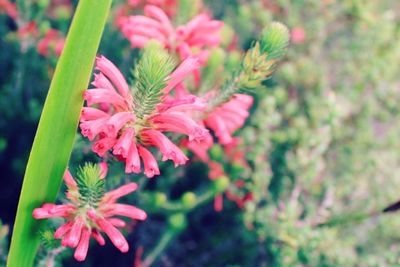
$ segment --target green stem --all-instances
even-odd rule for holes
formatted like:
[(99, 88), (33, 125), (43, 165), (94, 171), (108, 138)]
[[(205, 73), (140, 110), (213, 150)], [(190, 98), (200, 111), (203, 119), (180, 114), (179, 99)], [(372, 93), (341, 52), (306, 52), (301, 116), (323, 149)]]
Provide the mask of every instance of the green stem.
[(141, 266), (146, 267), (151, 266), (151, 265), (159, 256), (166, 248), (170, 242), (174, 239), (178, 232), (167, 229), (160, 238), (157, 244), (148, 255), (143, 262)]
[(45, 202), (54, 202), (61, 184), (62, 178), (70, 156), (83, 102), (82, 95), (88, 85), (95, 58), (112, 0), (80, 0), (65, 44), (64, 50), (57, 65), (44, 106), (28, 162), (22, 187), (7, 265), (9, 267), (28, 267), (33, 265), (39, 244), (38, 230), (42, 227), (44, 222), (38, 222), (32, 218), (32, 210)]

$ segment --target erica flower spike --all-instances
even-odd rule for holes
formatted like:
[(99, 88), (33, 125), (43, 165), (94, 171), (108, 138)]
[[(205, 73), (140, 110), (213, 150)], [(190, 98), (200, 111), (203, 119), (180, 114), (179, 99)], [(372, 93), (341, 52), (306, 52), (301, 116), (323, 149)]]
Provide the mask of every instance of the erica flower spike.
[(200, 141), (208, 137), (208, 131), (189, 116), (193, 110), (202, 110), (206, 109), (206, 104), (197, 97), (189, 95), (179, 98), (173, 98), (167, 95), (170, 91), (182, 82), (185, 77), (198, 67), (198, 62), (196, 58), (187, 58), (173, 71), (174, 63), (165, 51), (158, 45), (153, 42), (145, 51), (134, 72), (135, 84), (131, 92), (124, 77), (114, 64), (103, 56), (97, 58), (96, 67), (101, 73), (95, 75), (95, 80), (92, 84), (97, 88), (87, 90), (84, 95), (87, 105), (82, 112), (80, 125), (82, 134), (90, 140), (95, 140), (92, 150), (100, 156), (104, 156), (109, 149), (119, 159), (126, 162), (125, 173), (141, 173), (141, 158), (144, 164), (144, 172), (147, 177), (152, 177), (160, 174), (157, 162), (148, 148), (152, 146), (158, 148), (162, 154), (162, 160), (172, 160), (176, 166), (183, 164), (188, 160), (184, 153), (162, 132), (173, 132), (187, 135), (190, 140)]
[(122, 216), (137, 220), (145, 220), (147, 216), (144, 211), (131, 205), (115, 203), (119, 198), (136, 190), (138, 186), (134, 183), (130, 183), (108, 192), (104, 193), (104, 178), (106, 174), (106, 169), (104, 165), (86, 164), (83, 168), (79, 169), (76, 181), (67, 169), (64, 175), (64, 181), (68, 188), (67, 197), (70, 202), (65, 204), (58, 205), (50, 203), (43, 204), (41, 208), (36, 208), (33, 212), (34, 219), (42, 219), (56, 217), (66, 218), (66, 222), (55, 231), (54, 236), (57, 239), (61, 239), (62, 246), (67, 246), (72, 248), (76, 248), (74, 255), (75, 259), (79, 261), (85, 260), (88, 250), (90, 237), (93, 237), (100, 245), (104, 245), (105, 241), (100, 232), (104, 232), (115, 246), (122, 252), (127, 252), (129, 248), (127, 241), (118, 229), (125, 226), (125, 221), (113, 216)]

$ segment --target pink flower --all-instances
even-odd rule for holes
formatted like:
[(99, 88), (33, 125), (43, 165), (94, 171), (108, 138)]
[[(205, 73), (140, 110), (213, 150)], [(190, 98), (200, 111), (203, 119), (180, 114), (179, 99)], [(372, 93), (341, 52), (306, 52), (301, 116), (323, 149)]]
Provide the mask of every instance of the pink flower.
[[(67, 246), (75, 249), (74, 256), (76, 260), (81, 261), (85, 260), (88, 250), (90, 237), (93, 237), (100, 245), (104, 245), (105, 241), (100, 232), (104, 232), (110, 239), (113, 244), (122, 252), (127, 252), (129, 248), (127, 241), (117, 228), (125, 226), (125, 222), (113, 216), (122, 216), (137, 220), (145, 220), (148, 215), (142, 210), (130, 205), (115, 203), (119, 198), (128, 194), (136, 190), (138, 186), (134, 183), (130, 183), (106, 193), (94, 203), (86, 196), (81, 194), (78, 186), (75, 180), (67, 169), (64, 175), (64, 180), (68, 188), (67, 197), (71, 203), (58, 205), (46, 203), (42, 207), (34, 209), (33, 216), (36, 219), (43, 219), (57, 217), (65, 218), (66, 222), (55, 231), (54, 236), (57, 239), (61, 239), (62, 246)], [(85, 175), (95, 175), (94, 179), (100, 180), (104, 178), (107, 167), (103, 166), (88, 165), (83, 168), (83, 174), (88, 168), (92, 169)], [(81, 187), (83, 183), (79, 183)]]
[(187, 159), (183, 152), (165, 136), (163, 132), (171, 132), (184, 134), (188, 136), (190, 140), (200, 142), (209, 136), (208, 130), (191, 118), (191, 112), (196, 111), (204, 111), (207, 103), (191, 95), (186, 95), (179, 98), (168, 97), (168, 92), (182, 82), (185, 77), (198, 67), (197, 59), (187, 58), (170, 75), (167, 85), (163, 90), (165, 94), (162, 101), (150, 115), (139, 120), (135, 117), (135, 108), (133, 102), (133, 97), (126, 81), (118, 68), (102, 55), (96, 62), (96, 69), (100, 70), (92, 84), (97, 88), (87, 90), (84, 94), (88, 107), (84, 107), (82, 111), (80, 128), (83, 136), (95, 142), (92, 147), (93, 151), (103, 157), (108, 150), (126, 163), (125, 173), (141, 173), (141, 160), (144, 164), (144, 172), (147, 177), (152, 177), (160, 174), (156, 160), (147, 147), (157, 147), (161, 152), (164, 160), (172, 160), (176, 166), (186, 163)]
[(53, 53), (57, 56), (60, 56), (64, 46), (65, 40), (65, 39), (58, 30), (50, 29), (46, 32), (45, 37), (40, 40), (38, 44), (37, 49), (40, 55), (48, 57), (49, 53)]
[(291, 31), (291, 39), (294, 44), (300, 44), (304, 42), (305, 40), (305, 32), (303, 28), (301, 27), (293, 27)]
[(11, 2), (7, 0), (0, 0), (0, 14), (4, 12), (10, 17), (15, 20), (16, 20), (18, 16), (18, 12), (17, 9), (16, 4)]
[[(207, 61), (209, 49), (219, 45), (221, 41), (220, 33), (223, 25), (222, 21), (213, 20), (205, 13), (198, 15), (186, 24), (175, 28), (166, 13), (160, 8), (154, 5), (146, 5), (144, 8), (144, 15), (130, 16), (122, 20), (120, 27), (123, 34), (130, 42), (133, 48), (142, 48), (151, 40), (156, 40), (169, 50), (178, 54), (182, 60), (194, 55), (200, 59), (200, 63), (203, 64)], [(159, 0), (157, 1), (153, 0), (153, 2), (162, 2)]]
[(250, 96), (242, 94), (235, 94), (233, 98), (229, 101), (218, 107), (209, 114), (205, 120), (206, 126), (213, 130), (215, 134), (218, 138), (220, 144), (228, 144), (233, 141), (232, 135), (237, 129), (241, 128), (244, 124), (246, 119), (249, 115), (248, 109), (252, 106), (253, 102), (253, 98)]

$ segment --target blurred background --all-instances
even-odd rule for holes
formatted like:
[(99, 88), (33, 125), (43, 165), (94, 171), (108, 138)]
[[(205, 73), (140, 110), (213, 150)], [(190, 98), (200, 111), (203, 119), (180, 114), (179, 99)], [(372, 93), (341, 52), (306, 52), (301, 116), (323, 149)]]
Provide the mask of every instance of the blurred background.
[[(236, 34), (238, 50), (225, 53), (225, 65), (235, 65), (240, 57), (240, 50), (249, 48), (263, 27), (276, 20), (288, 25), (291, 35), (291, 42), (286, 56), (274, 75), (253, 93), (256, 101), (245, 126), (236, 134), (242, 137), (246, 164), (234, 163), (216, 145), (211, 152), (213, 159), (227, 165), (226, 172), (228, 176), (251, 181), (246, 189), (253, 197), (242, 206), (225, 200), (223, 211), (215, 212), (212, 201), (188, 214), (188, 226), (163, 252), (153, 266), (400, 266), (400, 214), (393, 212), (382, 213), (383, 209), (400, 200), (400, 38), (400, 2), (396, 0), (241, 0), (205, 0), (204, 5), (216, 18), (225, 22), (224, 39)], [(20, 1), (17, 6), (11, 1), (0, 0), (0, 162), (1, 176), (0, 199), (0, 263), (4, 265), (25, 167), (49, 84), (77, 2), (65, 0), (38, 0)], [(84, 263), (76, 263), (66, 251), (56, 264), (68, 266), (132, 266), (141, 246), (145, 252), (155, 246), (166, 224), (164, 215), (155, 211), (145, 223), (134, 225), (135, 231), (128, 236), (132, 248), (128, 254), (121, 254), (109, 244), (104, 248), (93, 245), (88, 253), (92, 256)], [(162, 166), (164, 175), (146, 185), (147, 191), (164, 193), (171, 199), (177, 199), (184, 193), (207, 184), (208, 167), (200, 162), (194, 162), (186, 168), (175, 169), (169, 165)], [(127, 75), (138, 54), (118, 30), (114, 21), (126, 1), (114, 1), (109, 21), (103, 36), (99, 53), (107, 56)], [(78, 135), (70, 166), (74, 166), (83, 160), (96, 160), (87, 141)], [(179, 1), (180, 6), (175, 18), (176, 22), (186, 22), (197, 1)], [(116, 179), (110, 178), (109, 187), (120, 181), (119, 162), (110, 168)], [(131, 200), (138, 203), (155, 194), (139, 194)]]

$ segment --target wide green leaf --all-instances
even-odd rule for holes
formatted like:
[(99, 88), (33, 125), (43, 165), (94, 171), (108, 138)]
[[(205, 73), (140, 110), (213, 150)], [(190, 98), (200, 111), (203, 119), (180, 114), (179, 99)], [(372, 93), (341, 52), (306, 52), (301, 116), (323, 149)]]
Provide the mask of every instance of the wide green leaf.
[(64, 49), (56, 68), (44, 106), (28, 162), (22, 187), (7, 265), (11, 267), (18, 267), (33, 266), (35, 257), (39, 244), (38, 231), (44, 222), (35, 221), (32, 217), (32, 210), (45, 202), (54, 202), (61, 184), (63, 174), (67, 165), (72, 149), (83, 101), (82, 97), (83, 91), (87, 88), (95, 58), (112, 0), (80, 0), (69, 31)]

